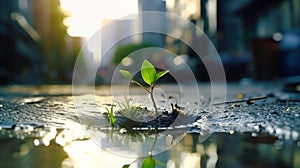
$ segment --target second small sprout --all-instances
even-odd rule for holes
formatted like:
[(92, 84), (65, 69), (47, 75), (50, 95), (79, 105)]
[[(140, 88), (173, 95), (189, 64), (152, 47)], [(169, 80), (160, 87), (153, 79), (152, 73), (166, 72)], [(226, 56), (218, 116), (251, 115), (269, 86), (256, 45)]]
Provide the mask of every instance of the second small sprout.
[(116, 120), (113, 113), (113, 106), (115, 105), (112, 105), (110, 109), (106, 108), (106, 109), (108, 113), (110, 123), (113, 128), (114, 124), (115, 126)]

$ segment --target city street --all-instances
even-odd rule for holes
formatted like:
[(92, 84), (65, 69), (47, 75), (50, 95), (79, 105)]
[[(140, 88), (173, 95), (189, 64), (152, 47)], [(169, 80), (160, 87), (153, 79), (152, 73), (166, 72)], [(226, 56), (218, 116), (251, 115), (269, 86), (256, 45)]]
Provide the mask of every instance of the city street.
[[(174, 160), (180, 161), (180, 156), (172, 154), (188, 139), (192, 138), (192, 145), (184, 144), (189, 149), (184, 152), (190, 155), (196, 152), (201, 156), (199, 145), (208, 148), (213, 144), (218, 152), (217, 160), (226, 154), (228, 160), (218, 160), (218, 164), (226, 164), (230, 166), (238, 165), (243, 167), (249, 164), (253, 166), (272, 165), (280, 164), (287, 167), (298, 165), (299, 150), (300, 130), (300, 98), (297, 92), (285, 92), (283, 84), (262, 82), (246, 84), (228, 83), (226, 102), (210, 105), (210, 87), (209, 83), (199, 84), (201, 106), (191, 105), (197, 98), (192, 95), (186, 95), (189, 101), (181, 105), (185, 112), (194, 114), (198, 120), (183, 134), (187, 133), (183, 139), (177, 138), (180, 142), (157, 156), (162, 161), (166, 163)], [(85, 111), (81, 111), (75, 108), (76, 98), (91, 96), (86, 94), (72, 96), (72, 89), (70, 85), (45, 85), (41, 86), (8, 86), (0, 88), (0, 112), (1, 148), (8, 152), (0, 155), (1, 162), (8, 159), (12, 161), (4, 163), (9, 167), (19, 165), (33, 165), (40, 164), (36, 158), (43, 157), (55, 157), (57, 162), (48, 162), (50, 166), (63, 164), (81, 165), (80, 161), (74, 161), (75, 156), (67, 148), (79, 142), (86, 147), (78, 148), (78, 152), (83, 154), (88, 150), (87, 146), (94, 146), (91, 153), (81, 159), (91, 159), (90, 166), (95, 168), (98, 161), (92, 159), (101, 154), (101, 145), (92, 142), (94, 136), (89, 132), (93, 130), (95, 134), (100, 134), (102, 128), (109, 126), (101, 113), (105, 113), (105, 108), (111, 101), (110, 86), (96, 86), (95, 103), (89, 101), (85, 105)], [(152, 107), (147, 96), (143, 95), (140, 88), (134, 88), (131, 97), (133, 102), (136, 98), (145, 97), (143, 106)], [(229, 162), (236, 157), (245, 157), (248, 153), (244, 151), (240, 153), (238, 151), (245, 148), (259, 152), (256, 156), (249, 156), (240, 161)], [(176, 87), (172, 85), (158, 86), (167, 89), (176, 92)], [(21, 154), (25, 144), (28, 154), (24, 157), (15, 157)], [(102, 157), (121, 157), (109, 152)], [(131, 162), (133, 158), (122, 157), (125, 163)], [(202, 159), (201, 164), (208, 165), (208, 160)], [(236, 148), (235, 152), (230, 152), (229, 146)], [(189, 163), (197, 166), (200, 162), (198, 158), (195, 163)], [(60, 155), (52, 154), (56, 150), (60, 150)], [(82, 86), (83, 91), (90, 88), (87, 86)], [(171, 136), (177, 132), (175, 126)], [(23, 161), (30, 157), (31, 161)], [(270, 161), (268, 155), (273, 156)], [(286, 155), (284, 159), (279, 156)], [(135, 164), (140, 164), (139, 159)], [(251, 162), (254, 158), (257, 162)], [(167, 93), (170, 97), (172, 92)], [(81, 129), (85, 127), (88, 131)]]

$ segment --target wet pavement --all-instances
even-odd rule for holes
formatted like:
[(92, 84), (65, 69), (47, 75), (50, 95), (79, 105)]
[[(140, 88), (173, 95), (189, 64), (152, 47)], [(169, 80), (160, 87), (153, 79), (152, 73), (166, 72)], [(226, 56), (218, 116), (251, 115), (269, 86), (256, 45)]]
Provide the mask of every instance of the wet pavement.
[[(300, 130), (300, 93), (295, 93), (282, 91), (282, 85), (278, 84), (264, 83), (258, 83), (250, 86), (246, 86), (235, 84), (231, 84), (227, 85), (227, 98), (225, 103), (215, 104), (211, 106), (209, 104), (210, 92), (207, 92), (209, 86), (205, 85), (199, 87), (201, 93), (205, 92), (201, 98), (197, 98), (203, 103), (199, 108), (195, 107), (191, 110), (194, 115), (200, 116), (199, 122), (204, 122), (203, 118), (211, 133), (218, 132), (228, 133), (231, 132), (266, 132), (279, 138), (299, 140)], [(50, 86), (14, 86), (2, 87), (0, 90), (0, 128), (5, 129), (32, 129), (40, 127), (52, 127), (63, 128), (68, 126), (68, 123), (78, 122), (78, 110), (74, 110), (74, 102), (76, 101), (72, 95), (72, 86), (67, 86), (52, 85)], [(93, 110), (86, 112), (86, 115), (97, 116), (96, 112), (106, 112), (105, 108), (111, 102), (110, 87), (106, 86), (96, 87), (96, 98), (95, 102), (85, 104), (85, 106), (91, 106), (91, 110), (96, 106), (101, 109)], [(190, 104), (192, 104), (196, 98), (191, 96), (186, 96), (190, 99)], [(78, 97), (83, 97), (87, 95), (79, 95)], [(150, 102), (145, 103), (151, 106)], [(255, 99), (251, 101), (246, 101), (250, 99)]]
[[(265, 82), (244, 85), (233, 83), (227, 84), (227, 100), (211, 104), (211, 96), (210, 85), (206, 83), (199, 85), (200, 97), (187, 93), (183, 96), (186, 100), (182, 106), (185, 112), (193, 114), (197, 120), (188, 129), (189, 135), (193, 135), (190, 144), (192, 149), (186, 154), (189, 156), (196, 152), (202, 154), (209, 151), (204, 150), (212, 144), (221, 149), (228, 152), (223, 143), (229, 138), (231, 147), (234, 143), (239, 144), (238, 151), (246, 148), (252, 152), (263, 149), (255, 147), (261, 144), (271, 144), (270, 149), (266, 149), (272, 156), (272, 150), (279, 148), (289, 151), (293, 149), (292, 153), (280, 151), (276, 155), (277, 159), (257, 166), (253, 165), (248, 167), (261, 167), (275, 165), (280, 161), (281, 167), (297, 167), (300, 163), (294, 160), (300, 159), (299, 149), (300, 141), (300, 94), (296, 92), (284, 92), (282, 84)], [(0, 145), (8, 154), (12, 152), (11, 157), (15, 159), (27, 154), (20, 154), (22, 148), (28, 148), (27, 152), (33, 150), (41, 149), (41, 146), (51, 146), (48, 150), (62, 150), (58, 146), (65, 148), (55, 160), (55, 153), (48, 156), (56, 161), (52, 163), (64, 167), (74, 167), (74, 159), (79, 157), (71, 154), (71, 147), (65, 147), (76, 142), (90, 141), (90, 136), (80, 129), (82, 126), (97, 130), (107, 125), (102, 115), (112, 103), (111, 90), (110, 86), (95, 86), (96, 96), (93, 96), (93, 102), (89, 102), (89, 94), (72, 96), (72, 85), (45, 85), (43, 86), (6, 86), (0, 88)], [(247, 167), (242, 165), (252, 161), (247, 160), (241, 163), (233, 162), (238, 153), (245, 157), (250, 154), (246, 152), (236, 152), (227, 155), (233, 160), (216, 159), (217, 167), (226, 167), (230, 166)], [(168, 97), (166, 101), (174, 102), (179, 88), (172, 85), (166, 85), (161, 88), (171, 88), (167, 94), (157, 94), (158, 105), (163, 109), (169, 107), (162, 107), (167, 104), (161, 97)], [(132, 89), (133, 100), (137, 99), (141, 103), (150, 106), (151, 104), (138, 89)], [(7, 162), (4, 167), (13, 167), (23, 163), (29, 167), (46, 167), (32, 162), (20, 161), (16, 163)], [(170, 150), (176, 151), (182, 143), (184, 148), (189, 145), (183, 144), (188, 142), (186, 136), (180, 143)], [(167, 162), (173, 159), (175, 166), (176, 158), (172, 153), (162, 157)], [(115, 99), (123, 99), (121, 88)], [(280, 158), (282, 152), (289, 155), (287, 160)], [(248, 142), (255, 145), (250, 149), (243, 145)], [(12, 151), (15, 147), (19, 153), (17, 157)], [(82, 111), (78, 110), (78, 104), (85, 107)], [(91, 88), (83, 85), (81, 90), (88, 90)], [(2, 151), (1, 162), (6, 160)], [(29, 159), (36, 160), (36, 156), (30, 155)], [(135, 160), (125, 159), (124, 164)], [(203, 144), (204, 153), (198, 148)], [(78, 103), (78, 99), (87, 101)], [(196, 134), (197, 143), (193, 143)], [(30, 147), (19, 147), (25, 144)], [(165, 155), (166, 151), (158, 155)], [(58, 167), (52, 164), (49, 167)], [(138, 160), (135, 164), (139, 165)], [(47, 148), (41, 150), (47, 151)], [(198, 165), (199, 160), (196, 159)]]

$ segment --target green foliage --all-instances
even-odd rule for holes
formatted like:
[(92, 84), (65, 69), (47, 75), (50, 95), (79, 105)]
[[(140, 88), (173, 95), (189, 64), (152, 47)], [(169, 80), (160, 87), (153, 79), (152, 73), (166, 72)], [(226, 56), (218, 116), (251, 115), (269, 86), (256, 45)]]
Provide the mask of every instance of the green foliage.
[(141, 68), (141, 74), (143, 79), (147, 84), (152, 85), (155, 83), (156, 75), (156, 71), (154, 67), (149, 61), (145, 60), (144, 61)]
[(133, 77), (129, 71), (124, 70), (120, 70), (120, 73), (126, 78), (130, 80), (134, 79), (133, 78)]
[(155, 81), (156, 81), (160, 78), (167, 74), (169, 71), (170, 70), (166, 70), (162, 71), (157, 74), (156, 75)]
[(149, 47), (155, 47), (155, 45), (150, 43), (141, 43), (137, 44), (133, 43), (134, 44), (131, 44), (120, 46), (117, 48), (113, 57), (112, 61), (114, 65), (118, 65), (122, 60), (125, 57), (129, 55), (133, 52), (138, 50), (141, 49)]
[(106, 110), (107, 110), (110, 121), (111, 126), (113, 127), (116, 121), (116, 120), (113, 113), (113, 106), (115, 105), (112, 105), (110, 109), (106, 108)]
[(145, 82), (150, 85), (150, 88), (154, 86), (158, 79), (162, 77), (168, 73), (169, 71), (170, 70), (165, 70), (158, 73), (157, 74), (155, 68), (148, 60), (144, 60), (143, 65), (142, 63), (141, 71), (142, 77)]
[(149, 156), (147, 157), (143, 160), (142, 167), (143, 168), (155, 168), (155, 163), (156, 165), (155, 160), (155, 158), (154, 160), (152, 156)]
[[(144, 61), (141, 67), (141, 73), (143, 80), (151, 87), (149, 88), (153, 88), (158, 79), (159, 79), (165, 75), (169, 72), (169, 70), (165, 70), (158, 73), (157, 74), (155, 68), (148, 60), (144, 60)], [(126, 70), (119, 70), (119, 71), (122, 75), (123, 76), (127, 79), (128, 79), (142, 87), (144, 89), (148, 92), (151, 90), (145, 89), (145, 87), (141, 83), (135, 80), (130, 72)]]

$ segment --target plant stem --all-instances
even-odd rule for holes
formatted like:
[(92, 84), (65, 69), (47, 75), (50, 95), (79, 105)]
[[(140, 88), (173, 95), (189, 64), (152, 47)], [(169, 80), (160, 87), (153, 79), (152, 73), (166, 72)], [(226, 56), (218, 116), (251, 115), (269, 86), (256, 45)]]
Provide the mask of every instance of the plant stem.
[(153, 92), (154, 86), (150, 87), (150, 95), (154, 108), (156, 117), (157, 115), (158, 117), (158, 112), (156, 104), (154, 99)]
[(152, 145), (150, 151), (150, 155), (152, 156), (153, 151), (157, 141), (157, 137), (158, 137), (157, 133), (158, 129), (157, 131), (157, 125), (155, 128), (155, 137)]
[(132, 82), (136, 84), (142, 88), (149, 93), (152, 92), (140, 83), (137, 81), (132, 79), (131, 82)]
[(151, 85), (149, 89), (142, 85), (142, 84), (135, 80), (132, 80), (130, 81), (136, 84), (142, 88), (150, 94), (151, 100), (153, 104), (155, 112), (155, 115), (158, 116), (158, 112), (156, 104), (154, 98), (153, 94), (154, 86), (155, 85)]

